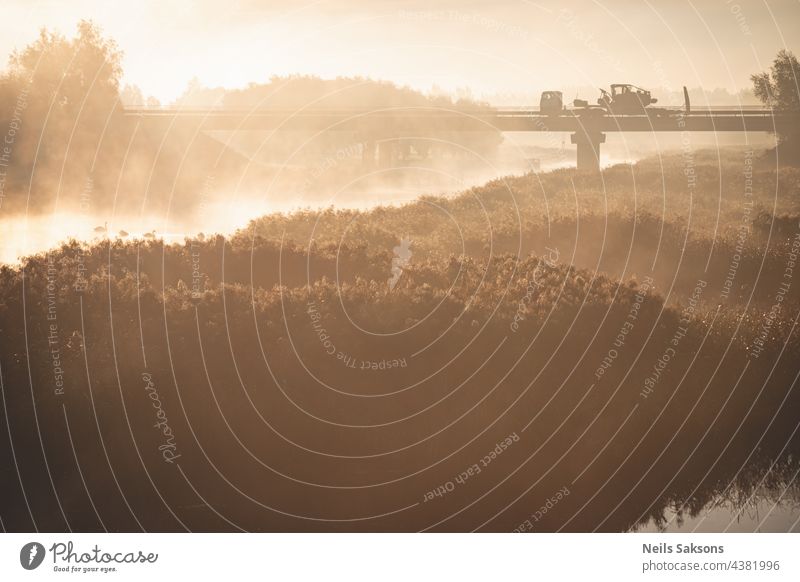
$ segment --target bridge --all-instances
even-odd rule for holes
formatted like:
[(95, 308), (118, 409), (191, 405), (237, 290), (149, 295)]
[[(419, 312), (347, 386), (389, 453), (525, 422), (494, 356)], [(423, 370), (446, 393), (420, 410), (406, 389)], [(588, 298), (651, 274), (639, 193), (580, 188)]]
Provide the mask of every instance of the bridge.
[(600, 145), (605, 142), (607, 132), (773, 132), (792, 123), (796, 128), (800, 117), (798, 113), (783, 113), (761, 108), (718, 108), (696, 109), (689, 112), (663, 110), (644, 110), (642, 115), (612, 115), (595, 108), (566, 109), (556, 114), (546, 114), (535, 108), (465, 109), (449, 109), (426, 107), (389, 107), (383, 108), (343, 110), (321, 109), (278, 110), (260, 109), (246, 111), (217, 109), (207, 110), (175, 109), (125, 109), (124, 115), (141, 123), (162, 124), (189, 123), (199, 131), (348, 131), (362, 136), (366, 154), (373, 156), (377, 144), (379, 158), (391, 157), (392, 140), (403, 138), (419, 138), (422, 127), (426, 135), (438, 132), (569, 132), (577, 151), (577, 169), (599, 170)]

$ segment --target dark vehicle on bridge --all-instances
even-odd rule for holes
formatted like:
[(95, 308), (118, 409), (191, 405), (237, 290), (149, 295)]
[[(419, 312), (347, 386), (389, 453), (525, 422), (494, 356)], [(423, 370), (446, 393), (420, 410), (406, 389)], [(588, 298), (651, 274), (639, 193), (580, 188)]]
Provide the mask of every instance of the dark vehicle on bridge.
[(610, 114), (617, 115), (640, 115), (647, 114), (645, 108), (658, 101), (651, 96), (651, 92), (629, 84), (611, 84), (611, 92), (601, 89), (601, 97), (597, 100), (598, 105), (606, 109)]
[(550, 115), (557, 115), (562, 113), (564, 109), (563, 102), (563, 95), (561, 91), (546, 91), (542, 93), (540, 100), (540, 112)]
[(605, 115), (607, 112), (606, 108), (598, 105), (589, 104), (588, 100), (580, 99), (575, 99), (573, 102), (573, 106), (578, 114), (586, 116), (586, 115), (593, 116)]
[(654, 107), (650, 106), (658, 100), (652, 97), (650, 91), (645, 90), (629, 84), (613, 84), (610, 92), (600, 89), (602, 95), (597, 101), (597, 105), (591, 104), (585, 99), (575, 99), (573, 103), (574, 111), (581, 116), (592, 115), (646, 115), (652, 117), (669, 117), (681, 114), (690, 115), (691, 109), (689, 96), (686, 86), (683, 87), (684, 101), (684, 110), (674, 108)]

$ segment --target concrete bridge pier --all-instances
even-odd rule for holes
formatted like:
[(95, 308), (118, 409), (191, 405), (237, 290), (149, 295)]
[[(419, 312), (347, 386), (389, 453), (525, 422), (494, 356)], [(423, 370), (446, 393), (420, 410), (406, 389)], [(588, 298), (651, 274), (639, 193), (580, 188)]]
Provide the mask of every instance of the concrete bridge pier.
[(362, 142), (363, 146), (362, 153), (362, 165), (366, 168), (386, 168), (393, 167), (398, 157), (398, 149), (395, 142), (387, 138), (374, 140)]
[(367, 169), (375, 167), (376, 157), (376, 143), (373, 141), (363, 141), (362, 144), (362, 165)]
[(378, 143), (378, 166), (382, 168), (394, 167), (397, 157), (397, 150), (395, 140), (385, 139)]
[(586, 131), (584, 132), (578, 132), (571, 135), (571, 143), (577, 144), (577, 169), (599, 171), (600, 167), (600, 144), (605, 142), (606, 137), (603, 132)]

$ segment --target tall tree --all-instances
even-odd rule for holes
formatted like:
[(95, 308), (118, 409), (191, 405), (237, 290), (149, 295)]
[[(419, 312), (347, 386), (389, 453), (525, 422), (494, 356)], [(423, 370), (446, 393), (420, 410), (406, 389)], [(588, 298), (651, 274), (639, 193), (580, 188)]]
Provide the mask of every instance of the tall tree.
[(777, 55), (769, 72), (764, 72), (752, 75), (751, 79), (754, 85), (754, 95), (766, 105), (778, 111), (800, 111), (800, 63), (792, 52), (785, 50), (780, 50)]
[[(785, 50), (780, 50), (777, 55), (769, 71), (751, 75), (751, 79), (753, 83), (755, 96), (764, 104), (777, 112), (800, 114), (800, 63), (797, 58), (792, 52)], [(793, 158), (800, 158), (800, 124), (795, 121), (786, 123), (775, 129), (783, 151)]]
[(42, 29), (37, 40), (21, 50), (14, 51), (11, 56), (7, 76), (12, 82), (22, 85), (29, 85), (31, 100), (44, 101), (55, 109), (54, 113), (63, 112), (77, 113), (80, 108), (101, 105), (108, 107), (114, 105), (119, 95), (119, 82), (122, 71), (121, 64), (122, 54), (113, 40), (103, 38), (98, 27), (90, 21), (83, 20), (78, 24), (76, 37), (70, 40), (59, 34)]
[(49, 200), (56, 190), (79, 192), (84, 186), (104, 137), (111, 134), (110, 130), (119, 120), (119, 86), (122, 54), (113, 40), (103, 37), (95, 23), (84, 20), (78, 24), (75, 37), (69, 39), (58, 33), (42, 29), (35, 41), (11, 54), (8, 68), (0, 78), (0, 123), (14, 124), (13, 171), (9, 179), (22, 189), (32, 183), (32, 201), (35, 205), (39, 197)]

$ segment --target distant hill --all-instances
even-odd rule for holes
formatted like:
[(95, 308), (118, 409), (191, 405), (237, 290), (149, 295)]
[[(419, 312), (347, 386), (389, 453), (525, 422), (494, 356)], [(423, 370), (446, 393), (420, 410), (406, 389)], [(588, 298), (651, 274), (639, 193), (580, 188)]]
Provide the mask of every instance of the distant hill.
[(391, 82), (359, 77), (341, 77), (333, 79), (325, 79), (315, 76), (294, 75), (290, 76), (272, 76), (267, 83), (253, 83), (243, 89), (206, 88), (196, 79), (192, 80), (183, 94), (171, 104), (172, 107), (205, 108), (221, 107), (237, 109), (265, 108), (286, 109), (298, 109), (309, 106), (320, 108), (350, 108), (427, 106), (436, 107), (487, 108), (490, 104), (480, 101), (461, 98), (455, 100), (445, 95), (429, 95), (405, 86), (399, 86)]

